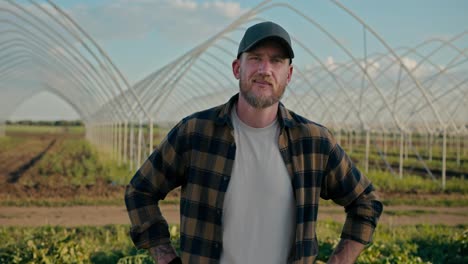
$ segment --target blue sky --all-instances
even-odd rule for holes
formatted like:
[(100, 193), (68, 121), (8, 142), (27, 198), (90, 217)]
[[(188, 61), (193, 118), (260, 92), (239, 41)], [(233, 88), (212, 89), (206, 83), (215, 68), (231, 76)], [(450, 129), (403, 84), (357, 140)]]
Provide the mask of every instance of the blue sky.
[[(241, 0), (237, 1), (205, 0), (85, 0), (77, 1), (55, 0), (54, 2), (65, 11), (93, 37), (130, 81), (134, 83), (167, 64), (222, 29), (242, 13), (263, 1), (253, 1)], [(429, 38), (437, 37), (447, 39), (468, 29), (468, 1), (462, 0), (405, 0), (382, 1), (370, 0), (340, 1), (367, 23), (393, 47), (404, 46), (414, 46)], [(295, 0), (288, 2), (326, 27), (344, 43), (358, 52), (362, 47), (362, 28), (347, 14), (329, 1), (321, 0)], [(12, 119), (73, 119), (78, 117), (66, 103), (49, 94), (41, 93), (23, 103), (12, 115)], [(318, 39), (316, 31), (312, 31), (303, 23), (297, 23), (297, 16), (283, 9), (277, 8), (264, 13), (264, 17), (279, 22), (296, 34), (307, 35), (313, 48), (318, 50), (322, 59), (332, 58), (336, 61), (340, 61), (340, 55)]]

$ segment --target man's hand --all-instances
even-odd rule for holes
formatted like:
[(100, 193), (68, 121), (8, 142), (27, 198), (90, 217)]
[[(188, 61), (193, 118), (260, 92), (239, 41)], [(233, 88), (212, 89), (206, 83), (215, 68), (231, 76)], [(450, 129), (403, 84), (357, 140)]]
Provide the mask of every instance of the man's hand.
[(365, 246), (364, 244), (359, 243), (359, 242), (348, 239), (341, 239), (339, 243), (330, 257), (330, 258), (327, 263), (330, 264), (340, 263), (338, 264), (346, 263), (354, 263), (358, 257), (360, 253), (364, 250)]
[(175, 250), (172, 246), (171, 244), (163, 244), (165, 245), (160, 245), (149, 249), (150, 253), (154, 260), (156, 260), (158, 264), (167, 264), (177, 257)]

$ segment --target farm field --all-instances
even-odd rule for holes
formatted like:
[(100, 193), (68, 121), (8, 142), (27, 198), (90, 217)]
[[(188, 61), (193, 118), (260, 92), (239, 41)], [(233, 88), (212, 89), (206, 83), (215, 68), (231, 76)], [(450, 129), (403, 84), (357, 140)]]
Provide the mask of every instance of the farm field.
[[(123, 200), (124, 189), (133, 172), (124, 164), (120, 165), (107, 154), (98, 150), (84, 139), (84, 128), (8, 126), (6, 136), (0, 139), (0, 240), (5, 241), (0, 248), (0, 263), (48, 263), (152, 263), (146, 252), (134, 250), (128, 235), (129, 222)], [(384, 212), (373, 243), (359, 259), (359, 263), (466, 263), (468, 255), (468, 185), (464, 177), (466, 170), (466, 156), (462, 156), (462, 166), (452, 163), (450, 169), (459, 173), (448, 178), (445, 191), (441, 189), (440, 182), (417, 174), (407, 175), (400, 179), (376, 166), (371, 168), (368, 174), (378, 189), (385, 205)], [(325, 261), (338, 241), (340, 225), (344, 220), (342, 209), (327, 201), (323, 201), (319, 215), (319, 225), (320, 261)], [(174, 231), (178, 226), (178, 193), (176, 189), (163, 203), (162, 207)], [(413, 169), (417, 169), (418, 162), (414, 162)], [(361, 152), (355, 147), (355, 155)], [(174, 243), (179, 239), (174, 235)]]

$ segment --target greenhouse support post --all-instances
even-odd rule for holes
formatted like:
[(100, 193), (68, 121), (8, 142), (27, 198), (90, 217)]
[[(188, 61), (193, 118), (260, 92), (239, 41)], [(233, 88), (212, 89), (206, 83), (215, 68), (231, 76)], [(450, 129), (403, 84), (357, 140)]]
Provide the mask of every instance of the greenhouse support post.
[(461, 139), (462, 135), (461, 134), (457, 134), (456, 137), (456, 142), (457, 158), (457, 167), (459, 168), (461, 165)]
[(117, 122), (117, 157), (118, 165), (120, 166), (122, 162), (122, 124), (121, 122)]
[(130, 160), (129, 169), (131, 171), (135, 170), (134, 169), (135, 157), (135, 141), (134, 136), (135, 138), (134, 128), (134, 124), (132, 123), (130, 123), (130, 140), (129, 144), (130, 148), (130, 157), (129, 162)]
[(433, 133), (430, 133), (429, 140), (429, 149), (428, 160), (431, 161), (432, 161), (433, 155), (433, 151), (434, 137)]
[(148, 123), (149, 129), (149, 150), (148, 155), (152, 155), (151, 154), (153, 150), (153, 123), (151, 118), (150, 118)]
[(123, 140), (123, 162), (126, 163), (128, 162), (128, 122), (126, 119), (124, 122)]
[(367, 174), (369, 170), (369, 166), (370, 144), (370, 131), (368, 128), (366, 131), (366, 145), (365, 162), (365, 171)]
[(447, 136), (447, 129), (448, 128), (444, 127), (443, 132), (443, 138), (442, 157), (442, 187), (445, 191), (446, 183), (446, 154)]
[(143, 129), (142, 120), (140, 120), (139, 123), (138, 135), (137, 152), (137, 158), (136, 165), (139, 166), (141, 165), (142, 153), (142, 149)]
[(399, 171), (399, 176), (401, 180), (403, 177), (403, 163), (404, 145), (404, 133), (402, 130), (400, 133), (400, 154)]

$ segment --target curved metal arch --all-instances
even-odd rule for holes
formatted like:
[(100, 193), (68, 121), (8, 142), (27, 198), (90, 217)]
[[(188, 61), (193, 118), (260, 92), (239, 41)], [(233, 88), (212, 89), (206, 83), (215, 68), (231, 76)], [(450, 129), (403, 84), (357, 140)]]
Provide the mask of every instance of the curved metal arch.
[[(23, 95), (19, 94), (21, 96), (17, 97), (19, 98), (9, 97), (7, 102), (8, 106), (12, 105), (13, 106), (17, 106), (35, 95), (40, 92), (42, 91), (40, 90), (29, 90), (30, 92), (26, 94)], [(3, 107), (5, 108), (1, 108), (0, 111), (1, 109), (8, 110), (4, 112), (0, 112), (0, 117), (7, 119), (17, 108), (18, 107)]]
[[(55, 66), (55, 65), (49, 63), (47, 59), (52, 58), (46, 53), (38, 47), (37, 48), (36, 43), (27, 41), (23, 41), (16, 44), (15, 42), (14, 47), (15, 48), (17, 48), (23, 46), (24, 42), (28, 44), (28, 46), (24, 46), (24, 52), (26, 52), (31, 58), (33, 57), (37, 57), (39, 58), (45, 63), (52, 68), (56, 67)], [(64, 72), (68, 72), (68, 74), (66, 74), (73, 78), (73, 82), (78, 82), (82, 84), (77, 86), (77, 87), (81, 87), (86, 88), (87, 86), (82, 83), (83, 80), (79, 77), (75, 75), (75, 74), (72, 70), (68, 65), (64, 64), (60, 70), (58, 70)], [(60, 58), (57, 58), (59, 63), (60, 62), (61, 62)], [(35, 51), (37, 52), (31, 52), (30, 49)], [(14, 41), (16, 40), (11, 40)]]
[[(57, 32), (34, 15), (17, 4), (13, 3), (13, 5), (21, 10), (45, 27), (44, 29), (40, 27), (36, 24), (30, 21), (26, 18), (16, 12), (12, 10), (0, 8), (0, 11), (4, 11), (9, 13), (13, 15), (45, 36), (45, 38), (36, 34), (30, 30), (14, 22), (7, 20), (0, 20), (22, 30), (23, 31), (29, 34), (23, 36), (34, 36), (36, 40), (39, 40), (44, 43), (53, 44), (47, 42), (47, 38), (58, 44), (60, 43), (65, 44), (59, 46), (73, 58), (87, 71), (87, 66), (93, 69), (93, 71), (88, 71), (90, 76), (94, 77), (93, 73), (99, 74), (99, 72), (75, 47)], [(97, 84), (100, 83), (95, 79)], [(84, 62), (86, 66), (82, 64)], [(101, 77), (98, 79), (102, 79), (102, 75)], [(51, 33), (50, 35), (49, 30)]]
[(141, 87), (138, 91), (142, 96), (144, 105), (150, 106), (157, 102), (155, 99), (151, 99), (149, 94), (152, 90), (156, 97), (161, 95), (158, 94), (166, 92), (163, 90), (171, 81), (172, 76), (178, 74), (179, 72), (191, 59), (189, 56), (184, 56), (177, 59), (176, 61), (171, 63), (166, 67), (158, 74), (154, 76), (146, 86), (138, 86)]
[[(313, 25), (323, 33), (331, 40), (344, 52), (356, 63), (366, 77), (367, 80), (378, 94), (380, 95), (382, 100), (385, 104), (387, 108), (391, 111), (391, 109), (388, 102), (385, 98), (381, 91), (375, 84), (366, 71), (358, 62), (352, 53), (345, 47), (329, 32), (318, 23), (314, 20), (299, 10), (286, 3), (275, 3), (260, 11), (264, 11), (273, 7), (278, 7), (282, 6), (291, 10), (296, 13), (303, 18)], [(392, 113), (392, 116), (395, 123), (400, 129), (405, 130), (398, 118)], [(334, 0), (329, 0), (332, 1)]]
[[(85, 31), (67, 14), (62, 10), (54, 3), (50, 0), (46, 0), (51, 6), (78, 30), (85, 38), (91, 42), (94, 47), (98, 50), (99, 54), (103, 57), (105, 62), (111, 65), (111, 68), (113, 72), (117, 73), (117, 75), (111, 74), (109, 72), (109, 76), (114, 83), (119, 89), (122, 94), (124, 91), (117, 80), (117, 76), (118, 76), (135, 100), (140, 108), (140, 109), (148, 119), (152, 119), (151, 118), (148, 113), (141, 103), (140, 99), (133, 90), (128, 81), (125, 77), (115, 65), (107, 54), (94, 40), (89, 34)], [(79, 37), (72, 33), (73, 35), (92, 56), (96, 59), (101, 67), (105, 66), (97, 58), (92, 50), (88, 48), (88, 45)], [(37, 6), (40, 7), (40, 6), (32, 0), (28, 0)], [(134, 112), (135, 116), (138, 116), (131, 107), (130, 111)], [(68, 27), (64, 28), (68, 31)], [(130, 100), (126, 103), (130, 104)], [(126, 99), (126, 97), (123, 98)]]
[[(2, 18), (0, 22), (9, 24), (14, 27), (22, 30), (12, 30), (9, 32), (13, 32), (25, 37), (24, 39), (30, 39), (25, 36), (34, 36), (36, 41), (41, 44), (44, 50), (47, 50), (48, 44), (51, 45), (44, 39), (28, 29), (18, 24)], [(47, 32), (38, 27), (28, 20), (23, 17), (17, 13), (10, 10), (4, 9), (2, 10), (11, 13), (24, 22), (33, 27), (40, 32), (48, 36), (51, 36)], [(67, 56), (59, 57), (55, 54), (46, 53), (57, 57), (58, 61), (66, 61), (70, 59)], [(78, 69), (81, 68), (74, 68), (79, 70), (86, 79), (88, 76), (95, 77), (91, 74), (85, 74)], [(65, 49), (63, 50), (68, 50), (68, 47), (64, 46), (60, 46)], [(65, 41), (65, 45), (71, 46), (71, 44)], [(74, 60), (69, 63), (75, 65), (74, 62), (78, 60)], [(89, 73), (86, 67), (83, 67), (87, 73)], [(27, 35), (23, 34), (22, 35), (22, 31), (28, 33)], [(94, 79), (98, 84), (100, 83), (94, 77)], [(72, 58), (76, 58), (76, 56), (72, 55)], [(56, 39), (53, 37), (49, 39)], [(73, 51), (77, 52), (76, 49)], [(33, 42), (28, 42), (31, 43)]]
[[(180, 57), (190, 56), (190, 62), (188, 67), (189, 69), (194, 62), (192, 60), (197, 57), (219, 38), (227, 32), (229, 32), (236, 28), (238, 23), (243, 20), (244, 17), (247, 17), (254, 13), (256, 9), (270, 1), (266, 1), (261, 3), (256, 7), (250, 10), (244, 14), (238, 19), (229, 25), (223, 30), (200, 45), (189, 51), (184, 55)], [(150, 112), (156, 112), (159, 108), (156, 103), (159, 101), (164, 99), (171, 94), (172, 90), (169, 91), (163, 92), (162, 91), (163, 95), (157, 96), (156, 102), (152, 102)], [(176, 84), (180, 78), (180, 74), (179, 76), (173, 79), (172, 85)], [(188, 70), (184, 68), (184, 72), (182, 75)], [(159, 89), (164, 89), (165, 85)]]
[[(47, 51), (47, 47), (39, 45), (37, 45), (37, 42), (33, 42), (26, 39), (10, 39), (9, 41), (13, 43), (9, 46), (11, 46), (16, 49), (19, 48), (23, 47), (25, 52), (29, 51), (29, 49), (37, 51), (41, 53), (41, 57), (45, 59), (55, 57), (56, 61), (66, 68), (68, 72), (78, 80), (82, 83), (83, 80), (77, 76), (82, 76), (86, 79), (87, 79), (87, 75), (81, 72), (79, 73), (82, 73), (78, 75), (74, 74), (74, 72), (70, 69), (77, 69), (72, 66), (74, 65), (69, 65), (69, 62), (62, 57), (49, 56), (51, 55)], [(3, 47), (2, 51), (5, 51), (9, 49), (8, 45), (7, 47)], [(28, 52), (28, 54), (32, 55), (36, 55), (33, 53)], [(86, 87), (88, 86), (83, 83), (82, 87)], [(6, 42), (1, 42), (0, 45), (1, 46)], [(23, 45), (23, 43), (27, 44), (27, 46)]]
[[(160, 103), (161, 105), (161, 100), (164, 100), (167, 96), (168, 92), (169, 94), (171, 90), (166, 88), (172, 85), (180, 75), (186, 72), (186, 70), (182, 69), (182, 71), (178, 72), (176, 72), (175, 77), (171, 78), (167, 78), (162, 84), (157, 86), (156, 90), (160, 93), (152, 99), (148, 97), (148, 103), (145, 104), (149, 106), (149, 112), (151, 113), (155, 112), (155, 110)], [(189, 57), (182, 65), (174, 64), (173, 67), (177, 65), (183, 68), (187, 67), (186, 66), (186, 65), (190, 65), (193, 59)], [(170, 69), (174, 71), (174, 68)]]
[(60, 93), (60, 91), (46, 85), (43, 86), (45, 86), (44, 90), (55, 95), (64, 101), (72, 107), (81, 118), (83, 118), (83, 123), (85, 123), (85, 124), (90, 121), (89, 120), (85, 118), (90, 115), (85, 114), (82, 110), (74, 101)]
[(381, 36), (368, 25), (364, 21), (338, 1), (336, 0), (329, 0), (332, 2), (356, 19), (358, 21), (370, 32), (379, 40), (391, 54), (400, 61), (401, 66), (408, 74), (416, 85), (416, 86), (420, 91), (427, 102), (430, 106), (440, 125), (443, 126), (445, 125), (442, 120), (437, 109), (435, 108), (426, 92), (415, 77), (411, 73), (401, 60), (389, 45), (385, 42)]

